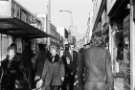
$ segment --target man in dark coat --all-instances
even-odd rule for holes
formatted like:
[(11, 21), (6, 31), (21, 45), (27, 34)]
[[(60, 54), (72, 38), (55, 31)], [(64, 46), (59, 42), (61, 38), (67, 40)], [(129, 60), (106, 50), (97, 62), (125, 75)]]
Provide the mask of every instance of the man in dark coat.
[(85, 83), (85, 90), (112, 90), (113, 86), (113, 79), (111, 67), (111, 59), (109, 51), (105, 49), (106, 48), (100, 46), (101, 44), (101, 40), (97, 36), (97, 41), (96, 39), (95, 43), (96, 41), (95, 46), (92, 46), (84, 52), (84, 56), (85, 64), (87, 68), (87, 75), (88, 75), (87, 79)]
[(44, 44), (39, 44), (39, 50), (37, 59), (36, 64), (35, 77), (35, 81), (38, 81), (42, 75), (43, 67), (44, 69), (44, 63), (47, 57), (47, 51)]
[(85, 76), (86, 78), (85, 73), (85, 64), (83, 58), (82, 60), (83, 56), (82, 54), (84, 50), (84, 48), (81, 48), (78, 53), (78, 59), (77, 63), (78, 61), (77, 66), (77, 71), (75, 77), (75, 85), (74, 90), (84, 90), (84, 89), (83, 86), (84, 88)]
[(74, 48), (72, 44), (69, 48), (67, 45), (65, 52), (65, 57), (64, 61), (65, 67), (65, 78), (63, 86), (63, 90), (73, 90), (74, 87), (75, 77), (77, 69), (77, 58), (78, 60), (77, 52), (72, 49)]

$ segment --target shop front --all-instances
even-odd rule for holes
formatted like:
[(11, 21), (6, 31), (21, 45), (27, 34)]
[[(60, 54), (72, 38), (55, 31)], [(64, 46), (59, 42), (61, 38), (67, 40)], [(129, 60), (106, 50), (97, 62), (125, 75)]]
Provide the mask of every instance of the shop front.
[(130, 90), (130, 69), (131, 71), (130, 62), (131, 62), (130, 59), (130, 11), (129, 4), (130, 4), (129, 0), (112, 0), (112, 2), (108, 2), (110, 1), (108, 0), (107, 8), (107, 12), (109, 17), (109, 45), (113, 63), (114, 82), (114, 89), (117, 90)]
[[(17, 47), (17, 51), (18, 53), (22, 53), (24, 45), (25, 44), (27, 43), (24, 41), (30, 41), (36, 38), (42, 38), (50, 36), (45, 33), (46, 32), (41, 31), (42, 23), (34, 16), (23, 7), (15, 1), (13, 0), (1, 0), (0, 3), (0, 52), (1, 50), (0, 55), (0, 60), (1, 60), (5, 57), (6, 53), (6, 51), (8, 47), (11, 43), (16, 43)], [(34, 27), (33, 25), (34, 23)]]
[(132, 85), (130, 86), (132, 86), (132, 90), (135, 90), (135, 38), (134, 40), (135, 34), (135, 1), (133, 0), (131, 0), (131, 9), (130, 14), (131, 12), (130, 17), (131, 17), (130, 20), (131, 24), (130, 27), (132, 28), (131, 31), (130, 35), (131, 41), (131, 46), (130, 44), (131, 48), (131, 67), (132, 65), (131, 72), (132, 70), (131, 74), (131, 78), (132, 82), (131, 80)]

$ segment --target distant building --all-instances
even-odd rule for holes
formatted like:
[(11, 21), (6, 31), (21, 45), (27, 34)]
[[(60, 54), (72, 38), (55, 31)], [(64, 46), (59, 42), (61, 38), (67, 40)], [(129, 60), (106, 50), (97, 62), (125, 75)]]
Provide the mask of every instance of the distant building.
[(92, 29), (94, 24), (93, 21), (93, 16), (94, 18), (93, 14), (94, 12), (93, 7), (94, 5), (92, 4), (94, 4), (92, 0), (90, 0), (90, 10), (89, 8), (90, 12), (89, 10), (89, 16), (87, 22), (87, 27), (86, 34), (85, 39), (86, 37), (86, 43), (85, 44), (89, 43), (91, 39), (92, 35), (92, 30), (94, 29)]
[(50, 44), (54, 44), (58, 46), (60, 45), (61, 36), (60, 35), (57, 31), (57, 29), (55, 25), (51, 24), (50, 25), (50, 34), (52, 38), (50, 38)]

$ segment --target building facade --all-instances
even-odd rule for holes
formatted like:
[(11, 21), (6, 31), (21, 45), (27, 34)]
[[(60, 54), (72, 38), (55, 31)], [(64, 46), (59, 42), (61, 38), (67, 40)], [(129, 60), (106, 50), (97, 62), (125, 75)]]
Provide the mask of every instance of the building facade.
[(60, 45), (61, 36), (60, 35), (57, 31), (57, 29), (55, 25), (51, 24), (50, 25), (50, 34), (52, 38), (50, 38), (50, 44), (54, 44), (58, 46)]
[[(133, 16), (131, 11), (133, 11), (132, 9), (132, 5), (130, 1), (131, 0), (93, 0), (93, 20), (92, 33), (92, 37), (91, 41), (94, 42), (94, 40), (96, 37), (96, 35), (101, 36), (101, 37), (103, 41), (103, 45), (110, 51), (111, 55), (112, 65), (112, 69), (114, 76), (114, 89), (117, 90), (133, 90), (132, 87), (129, 86), (133, 86), (133, 82), (131, 82), (131, 80), (135, 74), (134, 73), (130, 73), (130, 71), (133, 72), (132, 66), (133, 66), (135, 55), (133, 50), (134, 48), (133, 43), (134, 45), (134, 40), (132, 40), (134, 36), (131, 33), (131, 31), (134, 32), (133, 29), (134, 28)], [(119, 86), (120, 85), (122, 86)]]
[(24, 40), (33, 40), (34, 38), (38, 38), (47, 37), (48, 35), (41, 30), (42, 28), (42, 24), (40, 20), (28, 11), (17, 2), (14, 0), (1, 0), (0, 3), (0, 60), (4, 60), (2, 59), (5, 58), (7, 49), (8, 47), (11, 43), (15, 43), (17, 46), (17, 51), (18, 53), (22, 53), (23, 49)]
[[(133, 48), (131, 47), (130, 46), (131, 43), (130, 38), (130, 30), (133, 28), (130, 28), (130, 7), (129, 9), (130, 1), (128, 0), (122, 0), (124, 1), (118, 0), (114, 0), (110, 1), (107, 1), (107, 5), (106, 3), (107, 9), (107, 14), (109, 18), (109, 31), (110, 43), (109, 41), (110, 51), (112, 56), (113, 64), (114, 62), (114, 67), (113, 69), (114, 73), (119, 74), (117, 75), (116, 76), (116, 82), (126, 82), (122, 84), (124, 86), (120, 88), (122, 89), (127, 90), (124, 88), (130, 89), (131, 82), (130, 75), (131, 75), (130, 71), (132, 70), (131, 67), (130, 62), (131, 64), (130, 52), (130, 48)], [(118, 89), (119, 87), (115, 83), (116, 87), (114, 88)], [(123, 75), (123, 77), (119, 77), (118, 75)], [(121, 81), (118, 81), (117, 78), (121, 79)], [(126, 77), (126, 78), (124, 77), (125, 75)]]

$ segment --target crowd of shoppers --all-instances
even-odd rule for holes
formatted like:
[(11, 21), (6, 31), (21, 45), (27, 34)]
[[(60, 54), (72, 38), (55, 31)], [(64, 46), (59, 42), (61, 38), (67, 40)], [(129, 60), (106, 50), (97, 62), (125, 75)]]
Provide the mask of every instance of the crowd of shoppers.
[(29, 44), (25, 46), (25, 48), (22, 54), (18, 54), (17, 52), (17, 48), (15, 44), (11, 44), (13, 45), (10, 45), (7, 51), (7, 56), (0, 64), (0, 90), (112, 90), (113, 80), (111, 70), (111, 66), (110, 55), (108, 51), (102, 47), (96, 46), (92, 46), (91, 48), (85, 49), (83, 48), (78, 51), (75, 50), (75, 46), (67, 44), (64, 48), (62, 47), (58, 47), (54, 45), (50, 45), (48, 49), (44, 44), (39, 44), (36, 50), (33, 48), (31, 48)]
[(6, 59), (2, 60), (2, 61), (0, 64), (0, 72), (1, 76), (0, 80), (1, 84), (0, 87), (1, 89), (0, 90), (30, 90), (34, 89), (39, 90), (37, 89), (46, 90), (73, 90), (74, 86), (76, 71), (77, 57), (77, 51), (76, 53), (73, 49), (73, 46), (66, 45), (66, 48), (59, 48), (54, 45), (50, 45), (48, 50), (45, 45), (40, 44), (38, 45), (38, 49), (34, 50), (30, 46), (29, 44), (25, 45), (25, 49), (24, 49), (22, 54), (18, 54), (17, 52), (17, 48), (15, 44), (11, 44), (13, 45), (10, 45), (7, 51), (7, 55)]

